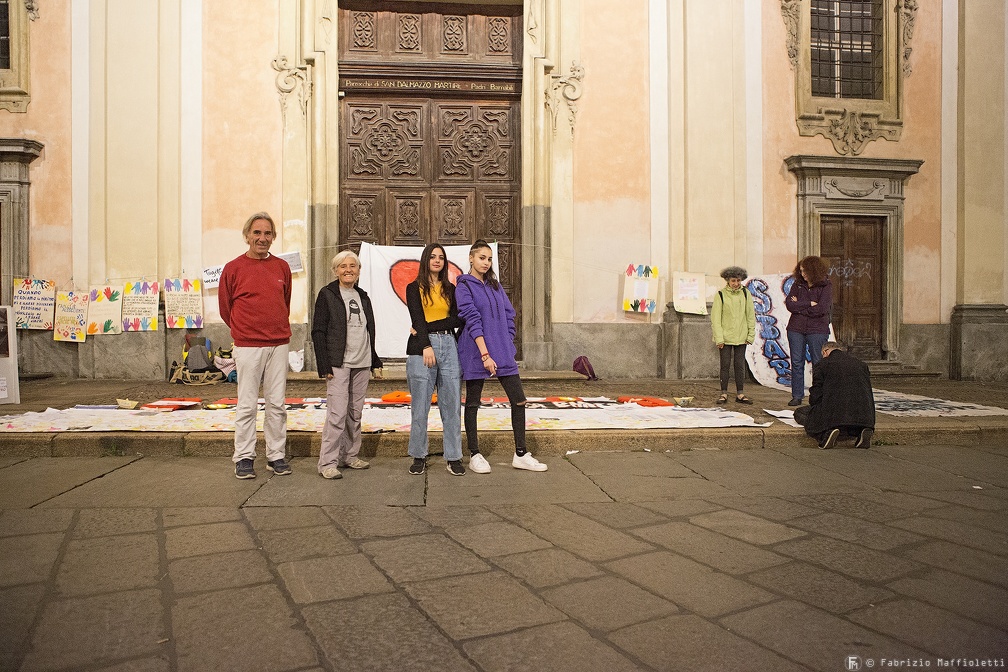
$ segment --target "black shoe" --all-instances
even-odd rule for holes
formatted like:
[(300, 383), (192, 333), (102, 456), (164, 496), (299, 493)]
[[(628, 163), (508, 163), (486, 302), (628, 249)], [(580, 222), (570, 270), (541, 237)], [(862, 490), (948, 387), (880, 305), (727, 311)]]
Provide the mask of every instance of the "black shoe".
[(278, 475), (288, 475), (292, 473), (292, 470), (286, 460), (282, 458), (277, 460), (267, 462), (267, 469)]
[(242, 459), (235, 463), (235, 474), (237, 479), (252, 479), (256, 478), (256, 474), (254, 470), (254, 459)]
[(466, 473), (465, 469), (460, 460), (455, 460), (447, 462), (447, 471), (454, 476), (460, 476)]
[(839, 429), (836, 428), (831, 430), (823, 441), (823, 442), (819, 444), (819, 448), (824, 449), (829, 449), (834, 447), (839, 437), (840, 433)]
[(871, 428), (863, 428), (855, 443), (855, 448), (862, 449), (866, 449), (870, 448), (873, 431)]
[(414, 458), (413, 462), (409, 468), (409, 473), (416, 475), (423, 475), (426, 470), (426, 458)]
[(790, 406), (794, 407), (799, 406), (803, 403), (801, 398), (792, 398), (788, 403), (787, 405)]

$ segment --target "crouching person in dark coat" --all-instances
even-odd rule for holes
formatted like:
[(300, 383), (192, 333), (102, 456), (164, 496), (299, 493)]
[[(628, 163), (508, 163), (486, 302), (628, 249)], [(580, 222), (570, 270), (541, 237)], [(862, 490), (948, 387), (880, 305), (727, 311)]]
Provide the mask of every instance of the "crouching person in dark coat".
[(822, 359), (813, 367), (809, 406), (795, 409), (795, 420), (805, 428), (807, 434), (816, 439), (820, 448), (825, 449), (832, 448), (842, 434), (854, 438), (856, 448), (869, 448), (875, 424), (875, 409), (869, 370), (865, 363), (840, 349), (839, 344), (831, 341), (822, 346)]

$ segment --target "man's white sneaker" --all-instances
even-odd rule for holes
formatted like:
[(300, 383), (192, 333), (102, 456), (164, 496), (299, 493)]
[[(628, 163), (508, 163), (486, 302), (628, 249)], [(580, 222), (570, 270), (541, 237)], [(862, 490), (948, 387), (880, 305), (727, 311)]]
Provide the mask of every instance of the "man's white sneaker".
[(329, 480), (338, 479), (342, 478), (342, 475), (338, 468), (334, 466), (327, 466), (320, 471), (320, 475), (324, 478)]
[(512, 466), (517, 469), (533, 471), (546, 471), (549, 467), (545, 464), (540, 462), (532, 456), (532, 454), (528, 452), (521, 456), (514, 455), (512, 462)]
[(469, 468), (472, 472), (480, 474), (491, 473), (491, 467), (487, 460), (480, 452), (470, 457)]

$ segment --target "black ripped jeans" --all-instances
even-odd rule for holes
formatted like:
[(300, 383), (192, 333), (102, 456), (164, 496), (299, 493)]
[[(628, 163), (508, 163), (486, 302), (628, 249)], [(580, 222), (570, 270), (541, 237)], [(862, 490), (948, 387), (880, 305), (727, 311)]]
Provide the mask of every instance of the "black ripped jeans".
[[(515, 445), (515, 452), (520, 456), (527, 452), (525, 439), (526, 399), (519, 375), (516, 374), (497, 378), (504, 389), (510, 404), (512, 426)], [(477, 415), (481, 401), (481, 396), (485, 379), (466, 380), (466, 398), (464, 412), (464, 423), (467, 447), (471, 455), (479, 454), (477, 427)]]

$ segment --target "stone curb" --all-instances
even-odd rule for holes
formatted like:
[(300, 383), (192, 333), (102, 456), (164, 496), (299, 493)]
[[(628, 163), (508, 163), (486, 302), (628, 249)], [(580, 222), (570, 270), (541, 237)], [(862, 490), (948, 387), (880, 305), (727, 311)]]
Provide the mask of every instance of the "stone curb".
[[(589, 452), (607, 452), (715, 450), (745, 450), (813, 447), (812, 441), (799, 430), (776, 423), (768, 428), (755, 427), (662, 429), (641, 431), (619, 430), (592, 430), (528, 431), (527, 436), (530, 449), (537, 454), (564, 455), (570, 451)], [(233, 432), (56, 432), (51, 433), (0, 433), (0, 457), (21, 457), (123, 456), (128, 455), (222, 457), (233, 453)], [(957, 421), (953, 424), (905, 425), (878, 428), (872, 442), (879, 446), (916, 444), (966, 446), (994, 443), (1003, 445), (1008, 443), (1008, 426)], [(378, 456), (403, 457), (407, 456), (408, 432), (384, 432), (364, 435), (361, 454), (366, 457)], [(288, 432), (288, 456), (293, 457), (318, 456), (322, 436), (316, 432)], [(480, 434), (481, 449), (488, 453), (508, 453), (514, 448), (510, 431), (485, 431)], [(442, 452), (441, 433), (431, 431), (429, 451), (433, 454)], [(260, 432), (257, 450), (264, 455), (265, 446)]]

